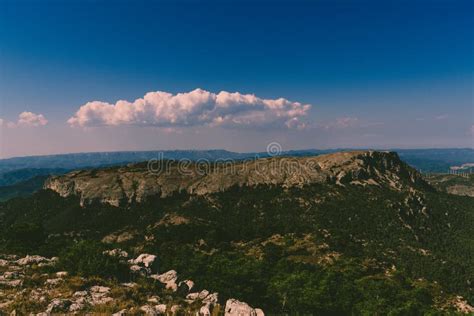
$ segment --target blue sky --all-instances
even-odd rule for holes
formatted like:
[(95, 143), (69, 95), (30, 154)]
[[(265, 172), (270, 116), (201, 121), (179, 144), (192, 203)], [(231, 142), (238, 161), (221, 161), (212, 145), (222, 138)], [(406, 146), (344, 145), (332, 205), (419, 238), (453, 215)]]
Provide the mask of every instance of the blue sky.
[[(287, 2), (283, 1), (236, 1), (206, 2), (189, 0), (172, 2), (149, 1), (0, 1), (0, 117), (3, 121), (0, 131), (0, 157), (68, 152), (122, 150), (189, 148), (222, 148), (240, 151), (263, 150), (268, 142), (279, 141), (285, 149), (343, 147), (404, 148), (441, 147), (473, 147), (474, 124), (473, 103), (473, 1), (318, 1)], [(126, 100), (134, 107), (134, 101), (149, 92), (188, 93), (198, 88), (209, 91), (218, 100), (219, 91), (237, 92), (241, 95), (254, 94), (261, 100), (287, 99), (291, 102), (283, 117), (263, 103), (257, 103), (264, 110), (254, 113), (237, 101), (228, 103), (235, 109), (224, 114), (232, 124), (214, 124), (223, 114), (215, 110), (209, 120), (196, 119), (170, 101), (166, 109), (183, 120), (177, 121), (161, 116), (146, 118), (158, 106), (154, 102), (147, 111), (124, 120), (111, 120), (103, 114), (84, 108), (84, 125), (72, 126), (67, 122), (87, 102), (100, 101), (112, 104), (119, 100)], [(291, 112), (295, 102), (312, 107), (295, 117)], [(193, 108), (192, 113), (209, 109), (207, 103)], [(290, 118), (298, 121), (298, 128), (288, 128)], [(263, 120), (254, 120), (255, 115), (261, 115)], [(218, 108), (220, 101), (211, 101)], [(32, 113), (18, 117), (23, 112)]]

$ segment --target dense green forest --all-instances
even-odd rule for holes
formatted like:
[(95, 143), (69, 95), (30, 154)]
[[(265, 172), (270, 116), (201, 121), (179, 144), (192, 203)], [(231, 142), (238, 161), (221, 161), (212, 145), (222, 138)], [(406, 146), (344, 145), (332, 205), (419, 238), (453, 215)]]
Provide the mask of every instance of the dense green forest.
[[(427, 190), (422, 192), (400, 192), (378, 187), (339, 186), (327, 184), (288, 189), (277, 187), (235, 187), (228, 191), (204, 196), (177, 194), (167, 198), (152, 198), (141, 204), (130, 205), (119, 208), (102, 204), (80, 207), (77, 198), (62, 198), (50, 191), (41, 191), (28, 198), (16, 198), (0, 205), (1, 252), (23, 254), (31, 253), (68, 258), (79, 240), (105, 241), (108, 248), (119, 247), (134, 253), (148, 252), (158, 254), (161, 271), (175, 269), (204, 287), (220, 293), (221, 299), (235, 297), (262, 307), (268, 313), (359, 314), (378, 314), (405, 315), (434, 314), (454, 294), (461, 294), (470, 302), (474, 301), (472, 286), (474, 270), (474, 199)], [(109, 277), (119, 277), (119, 268), (113, 266)], [(73, 274), (78, 272), (70, 264)]]

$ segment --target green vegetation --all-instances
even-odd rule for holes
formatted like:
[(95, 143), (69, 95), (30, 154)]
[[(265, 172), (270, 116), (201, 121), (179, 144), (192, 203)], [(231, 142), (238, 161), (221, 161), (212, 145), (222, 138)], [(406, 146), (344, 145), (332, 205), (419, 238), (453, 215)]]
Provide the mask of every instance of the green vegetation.
[(68, 272), (73, 275), (88, 277), (95, 276), (105, 278), (115, 278), (121, 280), (126, 280), (129, 276), (128, 266), (116, 257), (110, 256), (103, 253), (107, 248), (102, 243), (95, 241), (86, 241), (84, 240), (65, 249), (59, 254), (59, 258), (58, 267), (63, 270)]
[(11, 185), (4, 186), (0, 186), (0, 202), (16, 197), (22, 197), (27, 196), (35, 192), (43, 187), (43, 184), (47, 177), (48, 176), (37, 176), (28, 180), (19, 182)]
[[(184, 193), (161, 199), (156, 197), (142, 203), (119, 208), (98, 204), (82, 208), (76, 198), (61, 198), (51, 191), (41, 191), (28, 198), (14, 199), (0, 205), (0, 252), (28, 254), (33, 250), (42, 255), (59, 255), (62, 267), (74, 275), (128, 278), (118, 261), (109, 261), (102, 255), (104, 245), (96, 242), (75, 240), (109, 240), (108, 248), (120, 247), (134, 254), (145, 252), (158, 254), (160, 271), (177, 270), (181, 277), (193, 279), (200, 287), (219, 292), (221, 301), (233, 296), (263, 309), (268, 313), (307, 313), (330, 315), (406, 315), (435, 314), (455, 294), (463, 295), (471, 304), (474, 300), (472, 289), (474, 266), (474, 199), (432, 191), (420, 192), (400, 192), (379, 187), (313, 185), (302, 188), (285, 189), (280, 187), (233, 188), (228, 191), (205, 196), (191, 196)], [(128, 238), (111, 238), (126, 233)]]

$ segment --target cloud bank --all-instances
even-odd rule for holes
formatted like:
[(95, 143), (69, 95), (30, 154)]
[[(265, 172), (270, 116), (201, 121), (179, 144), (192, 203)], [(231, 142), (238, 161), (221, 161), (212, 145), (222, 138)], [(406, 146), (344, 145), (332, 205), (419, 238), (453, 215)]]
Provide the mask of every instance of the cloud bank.
[(48, 124), (48, 120), (41, 114), (36, 114), (32, 112), (26, 112), (26, 111), (19, 114), (17, 122), (12, 122), (6, 121), (0, 118), (0, 126), (5, 126), (10, 128), (21, 127), (35, 127), (44, 126)]
[(81, 106), (77, 112), (67, 122), (72, 126), (86, 127), (91, 126), (114, 126), (125, 125), (171, 127), (204, 126), (218, 126), (228, 128), (248, 127), (304, 128), (305, 124), (302, 120), (309, 112), (311, 105), (292, 102), (284, 98), (274, 99), (263, 99), (251, 94), (231, 93), (223, 91), (216, 94), (199, 88), (190, 92), (174, 94), (159, 91), (146, 93), (144, 97), (131, 102), (120, 100), (114, 104), (98, 101), (89, 102)]

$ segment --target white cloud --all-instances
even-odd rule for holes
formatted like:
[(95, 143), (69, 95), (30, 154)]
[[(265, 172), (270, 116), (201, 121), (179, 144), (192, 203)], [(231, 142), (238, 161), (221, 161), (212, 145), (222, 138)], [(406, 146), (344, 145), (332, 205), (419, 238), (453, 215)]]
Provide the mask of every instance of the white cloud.
[(98, 101), (89, 102), (81, 106), (77, 112), (67, 122), (72, 126), (99, 126), (103, 125), (110, 126), (127, 125), (173, 127), (196, 126), (249, 127), (271, 127), (304, 128), (304, 123), (300, 120), (307, 115), (312, 105), (293, 102), (282, 98), (276, 99), (263, 99), (251, 94), (231, 93), (223, 91), (216, 94), (201, 89), (197, 89), (190, 92), (174, 94), (163, 92), (149, 92), (143, 97), (131, 102), (120, 100), (114, 104)]
[(19, 114), (17, 122), (12, 122), (1, 119), (0, 120), (0, 126), (5, 126), (9, 128), (22, 127), (35, 127), (47, 125), (48, 121), (42, 114), (37, 114), (30, 112), (26, 112), (26, 111)]
[(471, 136), (474, 136), (474, 125), (472, 125), (470, 129), (470, 132)]
[(19, 117), (17, 125), (22, 126), (30, 126), (35, 127), (47, 125), (48, 121), (42, 114), (37, 114), (30, 112), (22, 112), (19, 116)]

